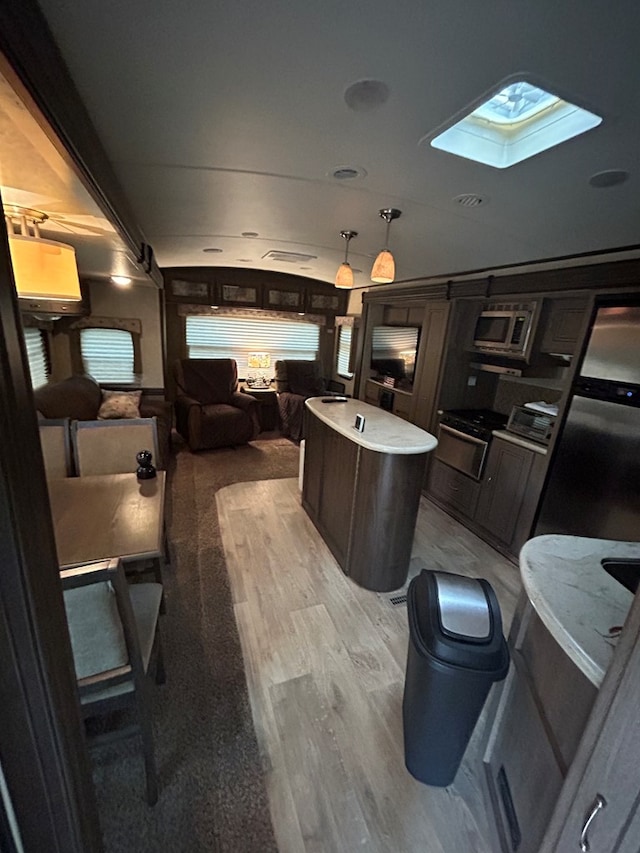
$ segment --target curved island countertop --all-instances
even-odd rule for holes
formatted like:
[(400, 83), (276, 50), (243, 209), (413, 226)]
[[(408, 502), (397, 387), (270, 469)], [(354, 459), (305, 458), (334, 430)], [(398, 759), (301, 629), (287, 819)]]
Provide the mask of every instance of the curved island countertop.
[(614, 654), (617, 636), (610, 636), (611, 629), (623, 626), (633, 599), (633, 594), (604, 570), (600, 560), (607, 558), (640, 559), (640, 543), (550, 534), (533, 538), (524, 545), (520, 553), (520, 568), (524, 587), (533, 607), (553, 637), (585, 676), (598, 688)]
[[(419, 454), (431, 451), (437, 446), (437, 439), (430, 433), (380, 408), (359, 400), (348, 398), (343, 402), (323, 403), (324, 397), (313, 397), (306, 400), (306, 405), (313, 414), (336, 431), (362, 447), (376, 452), (407, 455)], [(356, 430), (354, 424), (357, 413), (365, 417), (365, 425), (363, 433)]]

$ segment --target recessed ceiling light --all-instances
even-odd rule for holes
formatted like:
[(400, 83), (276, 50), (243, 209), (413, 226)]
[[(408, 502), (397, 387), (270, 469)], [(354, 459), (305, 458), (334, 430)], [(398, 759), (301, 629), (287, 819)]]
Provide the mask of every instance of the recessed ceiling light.
[(389, 87), (382, 81), (371, 79), (365, 79), (352, 84), (345, 90), (344, 99), (348, 107), (353, 110), (362, 112), (372, 110), (378, 108), (388, 100), (390, 92)]
[(456, 196), (453, 200), (458, 205), (465, 207), (475, 207), (480, 205), (486, 203), (487, 199), (476, 194), (472, 193), (467, 193)]
[(259, 236), (259, 233), (254, 231), (245, 231), (240, 234), (244, 237), (250, 238), (254, 238)]
[(124, 287), (128, 286), (132, 283), (132, 279), (127, 276), (113, 275), (110, 280), (115, 284), (119, 286)]
[(432, 147), (497, 168), (507, 168), (598, 126), (603, 121), (601, 117), (523, 79), (512, 76), (497, 86), (488, 97), (477, 103), (461, 118), (457, 116), (440, 132), (441, 128), (422, 138), (421, 143), (429, 141)]
[(343, 165), (345, 166), (339, 166), (335, 168), (329, 173), (331, 177), (340, 181), (344, 181), (360, 179), (366, 177), (367, 173), (364, 167)]
[(588, 183), (595, 188), (606, 188), (618, 185), (627, 181), (629, 177), (629, 173), (624, 170), (613, 169), (602, 171), (591, 176)]
[(221, 253), (223, 250), (219, 248), (213, 247), (206, 247), (208, 248), (203, 248), (202, 251), (206, 253)]

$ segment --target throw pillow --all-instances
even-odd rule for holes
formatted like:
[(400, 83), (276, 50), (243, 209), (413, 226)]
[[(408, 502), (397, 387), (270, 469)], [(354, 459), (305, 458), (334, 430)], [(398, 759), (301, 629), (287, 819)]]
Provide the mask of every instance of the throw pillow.
[(139, 407), (142, 390), (130, 391), (132, 392), (102, 390), (102, 403), (98, 412), (98, 419), (140, 418), (140, 413)]

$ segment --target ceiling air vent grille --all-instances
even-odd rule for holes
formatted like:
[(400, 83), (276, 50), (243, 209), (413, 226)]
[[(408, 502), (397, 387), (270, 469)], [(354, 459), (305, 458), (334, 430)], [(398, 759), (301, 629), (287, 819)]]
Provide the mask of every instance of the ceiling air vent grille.
[(263, 255), (263, 259), (279, 262), (291, 263), (295, 264), (306, 263), (317, 258), (317, 256), (310, 254), (282, 251), (272, 250)]
[(465, 193), (467, 194), (462, 194), (454, 198), (454, 202), (463, 207), (475, 207), (485, 203), (485, 199), (478, 195), (473, 193)]

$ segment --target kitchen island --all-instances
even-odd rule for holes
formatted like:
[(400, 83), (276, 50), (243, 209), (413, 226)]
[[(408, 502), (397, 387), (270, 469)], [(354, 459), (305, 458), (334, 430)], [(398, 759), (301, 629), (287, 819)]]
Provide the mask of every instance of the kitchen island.
[(640, 559), (640, 544), (552, 534), (530, 539), (519, 553), (523, 590), (509, 637), (513, 666), (491, 715), (492, 721), (484, 759), (494, 813), (505, 851), (537, 853), (559, 793), (578, 747), (599, 688), (614, 654), (618, 637), (633, 600), (633, 594), (605, 571), (600, 562), (606, 559), (626, 560)]
[[(428, 452), (437, 446), (437, 440), (433, 435), (375, 406), (353, 399), (331, 403), (322, 401), (328, 398), (315, 397), (306, 400), (307, 418), (302, 499), (302, 504), (344, 572), (359, 585), (375, 591), (388, 591), (400, 588), (407, 579), (415, 526)], [(365, 420), (360, 432), (355, 426), (357, 414)]]

